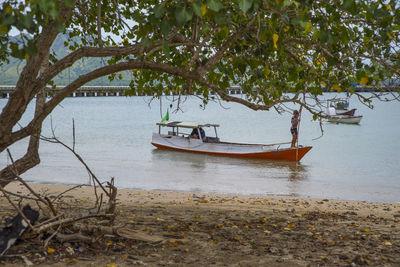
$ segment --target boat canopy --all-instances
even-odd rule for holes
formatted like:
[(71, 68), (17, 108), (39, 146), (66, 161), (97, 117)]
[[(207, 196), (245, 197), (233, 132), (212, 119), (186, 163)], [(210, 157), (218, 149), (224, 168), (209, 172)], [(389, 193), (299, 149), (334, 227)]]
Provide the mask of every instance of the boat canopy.
[(161, 126), (173, 127), (192, 128), (192, 129), (202, 127), (219, 127), (219, 125), (217, 124), (201, 123), (189, 122), (171, 121), (173, 122), (167, 121), (163, 121), (165, 122), (159, 122), (155, 124)]
[(345, 97), (341, 97), (343, 98), (336, 98), (328, 99), (328, 101), (335, 102), (348, 102), (349, 100), (349, 98)]

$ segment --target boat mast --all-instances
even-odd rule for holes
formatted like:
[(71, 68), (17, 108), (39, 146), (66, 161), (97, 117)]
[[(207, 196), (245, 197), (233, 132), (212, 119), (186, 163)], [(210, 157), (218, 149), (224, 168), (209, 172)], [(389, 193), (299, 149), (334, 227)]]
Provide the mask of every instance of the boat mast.
[[(299, 139), (300, 128), (301, 118), (301, 114), (303, 106), (303, 105), (300, 106), (299, 115), (299, 120), (297, 128), (297, 132), (296, 149), (296, 162), (300, 161), (298, 159), (298, 147), (299, 149), (298, 145)], [(303, 93), (303, 99), (305, 103), (305, 93)]]

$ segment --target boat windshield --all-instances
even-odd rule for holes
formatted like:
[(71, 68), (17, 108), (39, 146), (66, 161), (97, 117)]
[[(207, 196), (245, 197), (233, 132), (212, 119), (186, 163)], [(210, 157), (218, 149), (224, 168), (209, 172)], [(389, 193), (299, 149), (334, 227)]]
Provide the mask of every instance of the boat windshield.
[[(178, 129), (183, 128), (191, 130), (198, 129), (200, 129), (199, 130), (206, 127), (212, 127), (214, 128), (215, 136), (216, 140), (218, 140), (217, 130), (215, 129), (220, 126), (218, 124), (202, 123), (189, 122), (171, 121), (173, 122), (167, 121), (163, 121), (165, 122), (159, 122), (155, 124), (159, 126), (159, 134), (161, 134), (161, 128), (166, 127), (171, 127), (173, 131), (168, 131), (168, 135), (171, 136), (175, 136), (179, 135), (186, 136), (191, 136), (191, 133), (190, 133), (183, 131), (183, 132)], [(211, 140), (213, 138), (207, 138)]]

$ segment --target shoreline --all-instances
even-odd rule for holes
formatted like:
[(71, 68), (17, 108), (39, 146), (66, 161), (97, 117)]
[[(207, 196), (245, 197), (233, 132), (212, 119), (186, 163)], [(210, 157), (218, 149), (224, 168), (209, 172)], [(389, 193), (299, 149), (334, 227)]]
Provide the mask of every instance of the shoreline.
[[(240, 193), (200, 192), (180, 190), (152, 189), (128, 188), (121, 188), (117, 187), (118, 193), (123, 192), (122, 196), (125, 196), (126, 192), (161, 192), (165, 194), (168, 193), (180, 195), (190, 195), (221, 196), (234, 196), (238, 198), (242, 198), (246, 199), (253, 198), (263, 198), (267, 199), (270, 198), (274, 199), (279, 198), (307, 199), (312, 200), (318, 200), (327, 199), (332, 201), (343, 202), (350, 202), (373, 203), (400, 205), (400, 195), (397, 201), (381, 201), (369, 200), (347, 199), (328, 197), (301, 196), (293, 194), (262, 194), (256, 193), (252, 194)], [(69, 188), (75, 187), (84, 189), (85, 195), (87, 192), (85, 191), (94, 187), (88, 184), (72, 184), (50, 183), (45, 183), (27, 182), (27, 184), (36, 189), (41, 190), (45, 188), (51, 192), (61, 192)], [(6, 186), (6, 191), (8, 187), (12, 192), (18, 189), (22, 189), (18, 182), (12, 182)]]
[[(294, 209), (300, 212), (317, 211), (335, 212), (339, 213), (354, 212), (363, 217), (370, 216), (379, 216), (387, 218), (400, 215), (400, 206), (399, 202), (383, 202), (351, 200), (324, 198), (302, 197), (283, 195), (245, 195), (228, 193), (224, 194), (218, 193), (204, 193), (180, 191), (158, 190), (118, 189), (117, 200), (117, 205), (128, 206), (134, 204), (161, 205), (178, 205), (189, 206), (198, 203), (206, 204), (211, 207), (216, 205), (240, 209), (253, 208), (257, 209), (262, 207), (283, 210)], [(66, 193), (64, 197), (77, 199), (88, 202), (92, 202), (96, 199), (93, 187), (89, 185), (76, 185), (77, 188)], [(42, 184), (30, 183), (29, 186), (38, 193), (43, 193), (53, 195), (59, 194), (71, 188), (75, 187), (74, 185), (54, 184)], [(28, 193), (28, 190), (21, 184), (14, 182), (7, 185), (5, 189), (14, 193)], [(98, 194), (101, 193), (101, 188), (96, 188)], [(4, 201), (3, 195), (0, 195), (2, 201)]]
[[(148, 240), (125, 240), (110, 236), (97, 240), (97, 250), (81, 242), (61, 242), (54, 239), (48, 246), (56, 252), (49, 253), (36, 242), (37, 253), (33, 254), (28, 250), (30, 241), (19, 242), (6, 253), (13, 255), (24, 255), (31, 261), (41, 266), (68, 266), (72, 265), (99, 266), (110, 264), (117, 266), (135, 265), (158, 266), (310, 266), (353, 266), (360, 265), (383, 266), (400, 266), (400, 205), (392, 203), (316, 198), (303, 198), (288, 196), (270, 196), (226, 194), (208, 194), (155, 190), (118, 189), (115, 225), (120, 225), (126, 233), (143, 234)], [(92, 186), (82, 186), (66, 193), (60, 201), (61, 206), (68, 204), (76, 211), (92, 207), (95, 200)], [(72, 187), (67, 185), (41, 184), (29, 184), (34, 190), (51, 198)], [(1, 220), (16, 213), (4, 196), (0, 195), (0, 216)], [(17, 266), (24, 263), (21, 258), (3, 257), (0, 262), (6, 266)], [(5, 186), (7, 191), (20, 194), (27, 190), (16, 182)], [(92, 220), (83, 224), (97, 224), (99, 221)], [(148, 238), (161, 241), (156, 243), (149, 243)]]
[[(259, 206), (267, 202), (271, 205), (278, 206), (282, 209), (301, 203), (307, 202), (307, 204), (301, 204), (298, 208), (305, 211), (316, 209), (334, 212), (350, 210), (352, 211), (357, 210), (361, 215), (366, 216), (377, 213), (381, 216), (391, 216), (397, 213), (400, 214), (400, 202), (383, 202), (360, 200), (350, 200), (331, 198), (302, 197), (287, 195), (234, 194), (232, 193), (205, 193), (182, 191), (160, 190), (148, 190), (118, 188), (117, 204), (128, 205), (134, 200), (139, 200), (139, 203), (170, 204), (190, 205), (192, 201), (193, 203), (202, 199), (209, 201), (203, 203), (214, 204), (219, 204), (224, 203), (225, 205), (238, 206), (252, 205)], [(45, 183), (28, 183), (30, 187), (39, 193), (53, 194), (59, 194), (73, 187), (78, 187), (66, 193), (65, 196), (71, 198), (83, 199), (87, 201), (95, 201), (95, 196), (93, 186), (89, 185), (43, 184)], [(28, 193), (28, 190), (21, 184), (17, 182), (12, 182), (6, 186), (6, 190), (15, 193), (19, 192)], [(101, 188), (97, 188), (97, 192), (101, 192)], [(0, 195), (1, 199), (4, 198)]]

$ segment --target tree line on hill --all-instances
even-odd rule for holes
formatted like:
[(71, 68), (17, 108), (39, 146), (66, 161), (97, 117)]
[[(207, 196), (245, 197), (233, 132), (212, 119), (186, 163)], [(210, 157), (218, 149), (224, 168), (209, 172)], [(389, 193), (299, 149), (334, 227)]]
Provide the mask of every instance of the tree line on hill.
[[(67, 70), (63, 71), (54, 78), (54, 84), (58, 86), (63, 86), (67, 85), (72, 81), (76, 79), (81, 75), (88, 73), (99, 66), (108, 64), (105, 59), (91, 58), (85, 58), (79, 60), (73, 64), (73, 66)], [(13, 57), (9, 57), (8, 62), (1, 62), (4, 64), (0, 64), (0, 85), (15, 85), (24, 66), (25, 66), (25, 62), (21, 62), (21, 60)], [(122, 71), (117, 74), (121, 74), (121, 79), (115, 79), (111, 81), (106, 77), (101, 77), (87, 83), (87, 85), (99, 85), (122, 86), (128, 86), (132, 79), (132, 74), (128, 71)], [(59, 34), (52, 45), (51, 49), (58, 59), (62, 58), (69, 53), (68, 48), (64, 47), (64, 42), (69, 39), (68, 33), (65, 34)], [(9, 37), (11, 42), (19, 43), (21, 38), (19, 35)], [(74, 37), (79, 43), (78, 37)]]

